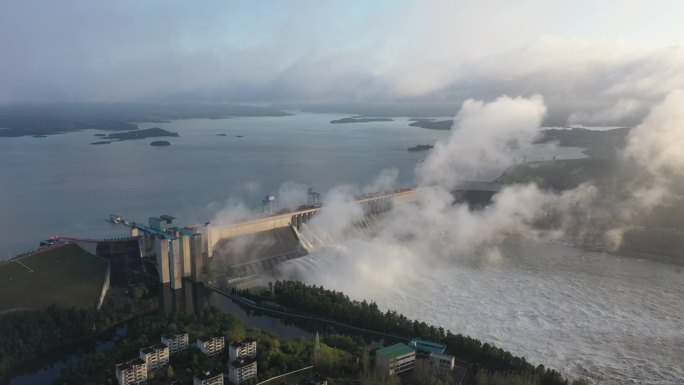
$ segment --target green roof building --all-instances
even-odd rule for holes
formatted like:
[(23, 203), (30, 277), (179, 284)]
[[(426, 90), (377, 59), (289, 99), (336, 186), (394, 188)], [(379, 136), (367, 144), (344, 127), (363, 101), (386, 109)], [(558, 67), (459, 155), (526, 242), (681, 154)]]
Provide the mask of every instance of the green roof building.
[(379, 349), (375, 352), (375, 364), (376, 370), (380, 375), (388, 376), (404, 372), (413, 369), (415, 363), (416, 355), (415, 351), (405, 344), (401, 343), (399, 343)]

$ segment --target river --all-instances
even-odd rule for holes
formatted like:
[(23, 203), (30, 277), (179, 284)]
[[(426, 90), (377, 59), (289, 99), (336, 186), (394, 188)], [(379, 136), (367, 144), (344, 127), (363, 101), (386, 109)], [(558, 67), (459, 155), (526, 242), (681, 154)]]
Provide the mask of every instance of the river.
[[(426, 157), (426, 152), (408, 152), (407, 148), (420, 144), (431, 144), (448, 136), (449, 132), (410, 127), (407, 118), (397, 118), (389, 122), (334, 124), (328, 122), (348, 115), (293, 112), (292, 116), (177, 120), (166, 123), (142, 123), (141, 128), (158, 127), (180, 133), (180, 137), (168, 138), (171, 147), (150, 147), (151, 140), (125, 141), (102, 145), (92, 145), (100, 131), (88, 130), (40, 138), (26, 137), (0, 139), (0, 258), (9, 257), (36, 247), (39, 241), (54, 235), (88, 238), (100, 238), (127, 235), (127, 227), (104, 222), (108, 214), (121, 214), (131, 220), (145, 222), (149, 216), (164, 214), (176, 215), (183, 224), (202, 223), (213, 218), (222, 209), (242, 202), (248, 209), (257, 210), (264, 196), (275, 193), (280, 200), (281, 186), (294, 183), (323, 192), (339, 184), (370, 185), (384, 169), (397, 169), (397, 185), (413, 184), (415, 165)], [(104, 349), (113, 342), (113, 335), (76, 347), (74, 351), (43, 357), (21, 368), (13, 378), (11, 385), (47, 383), (69, 362), (76, 362), (84, 351)], [(308, 336), (311, 330), (269, 318), (242, 312), (232, 302), (213, 293), (209, 302), (243, 319), (249, 325), (275, 332), (284, 337)], [(532, 154), (526, 154), (528, 160), (582, 157), (582, 148), (539, 149)], [(385, 306), (395, 306), (389, 301)]]
[[(383, 346), (383, 339), (376, 336), (364, 334), (354, 330), (342, 330), (338, 327), (324, 323), (274, 315), (250, 309), (236, 303), (231, 299), (213, 291), (202, 285), (195, 285), (187, 281), (183, 290), (173, 291), (168, 285), (160, 290), (159, 297), (162, 312), (182, 311), (195, 312), (207, 306), (212, 306), (244, 322), (247, 327), (257, 328), (276, 335), (280, 338), (285, 339), (304, 338), (313, 339), (317, 331), (322, 336), (341, 332), (360, 336), (372, 347)], [(110, 331), (101, 334), (94, 339), (51, 351), (14, 369), (5, 385), (21, 385), (50, 384), (54, 382), (62, 369), (69, 365), (77, 365), (87, 354), (106, 351), (127, 334), (128, 321)]]
[[(534, 363), (554, 368), (571, 377), (587, 376), (607, 385), (637, 384), (680, 385), (684, 382), (684, 268), (653, 261), (585, 251), (580, 249), (531, 241), (511, 241), (500, 245), (497, 258), (476, 265), (458, 260), (401, 265), (401, 259), (379, 254), (368, 260), (346, 255), (343, 247), (333, 244), (334, 251), (323, 250), (282, 264), (282, 278), (293, 278), (345, 292), (353, 298), (375, 300), (381, 309), (393, 309), (407, 316), (494, 344)], [(377, 279), (371, 270), (388, 265), (393, 267), (379, 271), (383, 279)]]
[[(398, 169), (397, 185), (413, 184), (415, 164), (426, 156), (427, 152), (408, 152), (407, 148), (420, 144), (430, 144), (448, 136), (449, 132), (410, 127), (406, 117), (387, 122), (335, 124), (329, 122), (347, 115), (296, 112), (286, 117), (240, 117), (221, 119), (199, 119), (177, 120), (166, 123), (141, 123), (140, 128), (158, 127), (180, 133), (178, 138), (166, 138), (172, 145), (168, 147), (152, 147), (148, 144), (154, 139), (125, 141), (102, 145), (89, 144), (102, 139), (94, 136), (102, 131), (88, 130), (38, 138), (29, 137), (0, 138), (0, 248), (0, 259), (35, 248), (40, 241), (54, 235), (90, 238), (114, 237), (128, 234), (125, 226), (106, 223), (105, 218), (111, 214), (120, 214), (134, 221), (146, 222), (148, 217), (166, 214), (177, 216), (183, 224), (197, 224), (211, 220), (220, 209), (241, 202), (249, 209), (258, 210), (264, 195), (277, 194), (285, 183), (296, 183), (323, 192), (339, 184), (368, 185), (385, 169)], [(552, 151), (540, 148), (535, 154), (528, 154), (528, 160), (582, 157), (581, 148), (559, 148)]]

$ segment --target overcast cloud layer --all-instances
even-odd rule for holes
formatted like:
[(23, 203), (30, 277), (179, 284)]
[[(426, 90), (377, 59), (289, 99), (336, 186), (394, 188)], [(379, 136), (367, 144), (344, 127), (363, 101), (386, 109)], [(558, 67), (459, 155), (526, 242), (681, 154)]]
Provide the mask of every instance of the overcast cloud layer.
[(551, 114), (562, 113), (572, 125), (632, 124), (641, 120), (651, 105), (660, 101), (669, 90), (684, 87), (683, 3), (679, 1), (493, 1), (437, 1), (319, 2), (315, 1), (249, 2), (118, 1), (114, 2), (7, 0), (0, 2), (0, 102), (41, 101), (75, 101), (206, 100), (248, 102), (296, 101), (451, 100), (458, 102), (470, 98), (490, 100), (502, 94), (530, 96), (542, 94)]

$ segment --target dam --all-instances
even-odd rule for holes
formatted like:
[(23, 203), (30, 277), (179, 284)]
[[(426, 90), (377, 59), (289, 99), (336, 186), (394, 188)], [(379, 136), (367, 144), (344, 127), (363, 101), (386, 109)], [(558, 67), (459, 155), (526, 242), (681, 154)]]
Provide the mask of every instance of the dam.
[[(199, 282), (220, 279), (238, 279), (255, 275), (272, 269), (282, 262), (307, 255), (307, 241), (301, 238), (300, 229), (324, 207), (319, 202), (311, 203), (294, 209), (283, 209), (277, 212), (229, 224), (214, 224), (209, 222), (193, 226), (181, 226), (175, 217), (167, 215), (149, 218), (149, 225), (133, 223), (131, 227), (131, 236), (137, 238), (140, 246), (141, 257), (155, 257), (160, 283), (170, 285), (172, 289), (182, 289), (184, 279)], [(357, 196), (356, 200), (367, 218), (377, 218), (397, 203), (406, 203), (415, 200), (416, 186), (408, 186), (388, 191)], [(499, 183), (469, 182), (452, 191), (456, 200), (465, 201), (473, 205), (485, 205), (501, 187)], [(265, 203), (272, 201), (274, 197), (266, 197)]]

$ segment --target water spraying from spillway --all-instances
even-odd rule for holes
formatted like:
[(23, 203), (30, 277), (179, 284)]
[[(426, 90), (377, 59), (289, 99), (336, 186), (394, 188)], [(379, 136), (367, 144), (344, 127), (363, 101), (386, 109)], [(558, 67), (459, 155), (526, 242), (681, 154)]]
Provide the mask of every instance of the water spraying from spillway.
[(353, 298), (376, 301), (381, 309), (392, 309), (414, 318), (495, 344), (534, 363), (553, 367), (572, 377), (581, 376), (604, 380), (602, 384), (615, 385), (628, 383), (676, 385), (684, 378), (684, 337), (681, 333), (681, 316), (684, 312), (684, 287), (681, 283), (683, 274), (670, 266), (655, 262), (589, 252), (553, 244), (519, 240), (507, 243), (501, 250), (500, 262), (477, 267), (457, 262), (432, 266), (420, 263), (404, 264), (401, 256), (378, 253), (374, 259), (360, 259), (351, 254), (355, 246), (329, 245), (319, 252), (280, 265), (279, 279), (295, 279), (345, 292)]
[(428, 158), (416, 168), (418, 185), (412, 203), (397, 204), (380, 219), (364, 226), (373, 231), (360, 234), (357, 226), (366, 220), (350, 200), (338, 195), (311, 224), (312, 255), (280, 265), (279, 278), (296, 279), (342, 291), (354, 298), (375, 300), (384, 308), (496, 344), (538, 363), (551, 366), (571, 376), (586, 375), (610, 384), (679, 384), (684, 376), (684, 338), (681, 333), (684, 296), (680, 270), (655, 262), (582, 251), (553, 244), (553, 240), (592, 241), (599, 245), (619, 245), (624, 231), (634, 225), (634, 221), (658, 205), (667, 204), (672, 194), (673, 176), (681, 176), (682, 165), (684, 92), (672, 92), (627, 139), (627, 148), (614, 160), (628, 170), (619, 195), (589, 181), (562, 192), (542, 190), (535, 183), (503, 186), (488, 206), (476, 210), (455, 201), (451, 192), (464, 181), (475, 179), (489, 168), (514, 166), (516, 149), (532, 146), (545, 110), (542, 98), (500, 98), (490, 103), (467, 101), (461, 107), (449, 140), (436, 143)]

